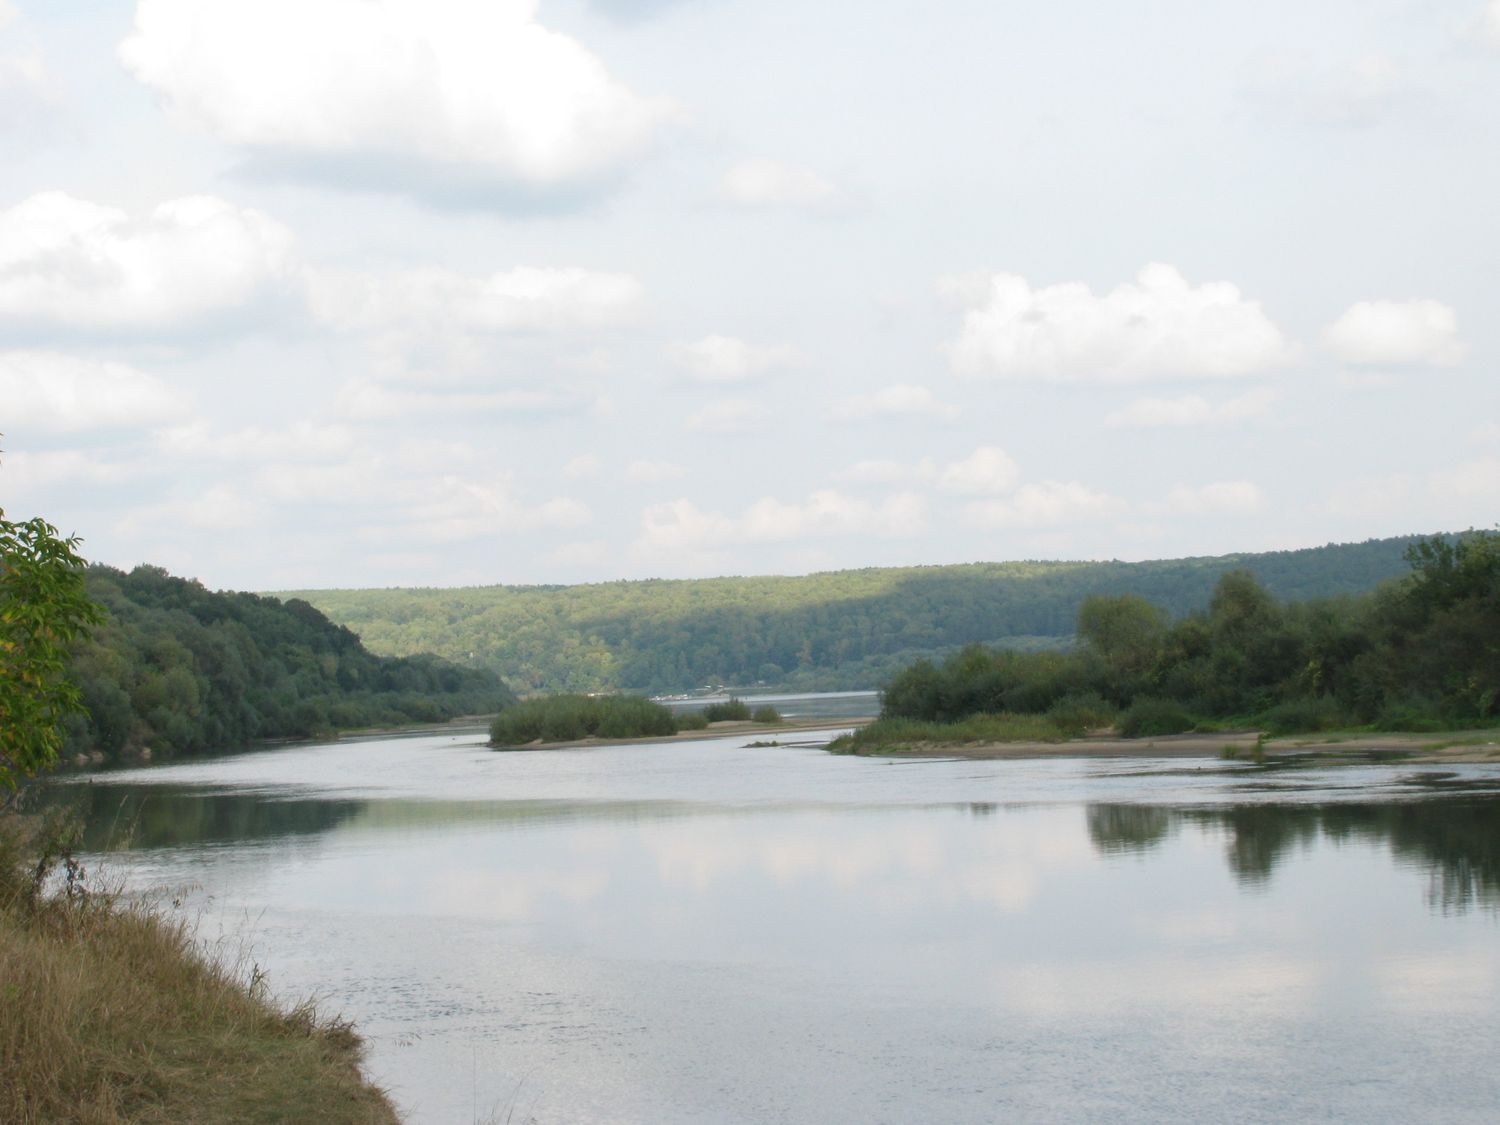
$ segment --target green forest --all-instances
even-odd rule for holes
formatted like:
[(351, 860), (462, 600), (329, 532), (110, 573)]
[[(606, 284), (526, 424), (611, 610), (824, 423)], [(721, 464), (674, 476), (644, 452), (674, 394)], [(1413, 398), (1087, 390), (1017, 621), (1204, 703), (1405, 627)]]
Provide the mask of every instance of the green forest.
[(278, 596), (302, 598), (356, 632), (372, 651), (401, 657), (429, 651), (469, 666), (493, 669), (519, 692), (684, 691), (707, 684), (817, 690), (875, 687), (920, 658), (938, 659), (974, 642), (1020, 650), (1065, 649), (1072, 643), (1078, 607), (1091, 595), (1128, 593), (1147, 598), (1176, 619), (1206, 607), (1222, 574), (1246, 570), (1275, 598), (1295, 600), (1365, 592), (1405, 571), (1403, 555), (1416, 536), (1300, 550), (1145, 562), (1021, 562), (838, 571), (804, 576), (629, 581), (575, 586), (493, 586), (443, 589), (383, 589), (300, 591)]
[(461, 715), (491, 713), (515, 698), (491, 670), (461, 667), (435, 656), (382, 657), (371, 654), (352, 631), (333, 623), (306, 601), (277, 599), (249, 593), (217, 592), (149, 565), (127, 572), (94, 564), (85, 573), (86, 594), (106, 611), (105, 621), (71, 651), (67, 674), (80, 690), (85, 711), (68, 719), (64, 756), (99, 755), (106, 761), (142, 755), (168, 756), (241, 746), (258, 740), (306, 737), (365, 727), (442, 721)]
[(1367, 594), (1280, 602), (1246, 569), (1221, 576), (1206, 607), (1174, 621), (1166, 609), (1133, 594), (1094, 595), (1084, 600), (1077, 617), (1078, 645), (1068, 652), (1019, 653), (972, 645), (941, 662), (918, 661), (885, 684), (881, 722), (855, 735), (840, 748), (853, 750), (906, 741), (949, 738), (945, 725), (963, 738), (992, 736), (980, 716), (995, 720), (1037, 716), (1054, 721), (1060, 735), (1081, 733), (1083, 727), (1114, 726), (1127, 737), (1170, 734), (1225, 723), (1252, 726), (1276, 735), (1365, 725), (1384, 730), (1435, 730), (1500, 723), (1500, 533), (1470, 532), (1459, 537), (1419, 540), (1405, 550), (1408, 574)]

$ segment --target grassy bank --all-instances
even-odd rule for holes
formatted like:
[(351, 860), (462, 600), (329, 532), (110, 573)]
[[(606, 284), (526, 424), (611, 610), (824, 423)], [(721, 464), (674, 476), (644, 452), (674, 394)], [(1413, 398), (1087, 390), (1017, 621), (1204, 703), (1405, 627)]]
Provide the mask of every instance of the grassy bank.
[(183, 921), (132, 899), (90, 888), (88, 875), (57, 851), (55, 830), (14, 815), (0, 815), (0, 1120), (21, 1125), (152, 1123), (191, 1125), (298, 1122), (394, 1124), (397, 1115), (382, 1093), (365, 1082), (359, 1071), (360, 1041), (346, 1022), (320, 1017), (309, 1003), (286, 1011), (267, 998), (257, 969), (246, 974), (204, 958)]

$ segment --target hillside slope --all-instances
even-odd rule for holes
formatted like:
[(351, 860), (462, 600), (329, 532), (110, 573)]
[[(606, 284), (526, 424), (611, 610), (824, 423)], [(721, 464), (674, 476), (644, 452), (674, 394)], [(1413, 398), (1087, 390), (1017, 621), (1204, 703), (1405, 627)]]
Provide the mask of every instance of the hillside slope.
[(1292, 600), (1362, 592), (1406, 571), (1403, 555), (1415, 536), (1290, 551), (1142, 562), (1021, 562), (841, 571), (804, 576), (627, 581), (579, 586), (496, 586), (441, 589), (309, 590), (279, 595), (303, 599), (358, 634), (371, 651), (395, 656), (431, 651), (454, 661), (497, 670), (516, 690), (583, 691), (619, 688), (677, 692), (708, 683), (826, 689), (872, 687), (917, 657), (941, 655), (972, 641), (1026, 648), (1063, 646), (1070, 642), (1078, 604), (1091, 593), (1136, 593), (1180, 616), (1205, 606), (1219, 576), (1232, 569), (1249, 569), (1275, 597)]

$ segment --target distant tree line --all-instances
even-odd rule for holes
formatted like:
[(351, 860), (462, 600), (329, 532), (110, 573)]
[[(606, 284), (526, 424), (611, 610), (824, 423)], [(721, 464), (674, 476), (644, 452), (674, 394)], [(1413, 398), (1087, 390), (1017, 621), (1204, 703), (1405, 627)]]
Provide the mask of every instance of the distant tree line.
[(1500, 534), (1474, 532), (1415, 541), (1405, 552), (1409, 573), (1369, 594), (1280, 602), (1247, 570), (1220, 576), (1207, 606), (1174, 621), (1165, 609), (1133, 594), (1095, 595), (1083, 600), (1077, 619), (1078, 645), (1069, 652), (1019, 653), (973, 645), (940, 662), (920, 660), (890, 679), (883, 691), (883, 718), (951, 723), (976, 715), (1074, 713), (1117, 716), (1126, 733), (1157, 734), (1189, 729), (1200, 721), (1243, 720), (1278, 734), (1368, 724), (1386, 730), (1421, 730), (1500, 722)]
[(1148, 562), (1023, 562), (840, 571), (804, 576), (631, 581), (575, 586), (310, 591), (297, 594), (355, 631), (373, 651), (394, 655), (433, 652), (466, 664), (491, 667), (520, 692), (680, 691), (708, 684), (822, 690), (875, 687), (919, 658), (941, 659), (974, 642), (1024, 651), (1064, 649), (1071, 645), (1079, 606), (1092, 595), (1128, 593), (1150, 600), (1174, 619), (1205, 608), (1222, 574), (1245, 569), (1274, 597), (1295, 600), (1364, 592), (1404, 571), (1402, 556), (1414, 536), (1294, 551)]
[(461, 667), (435, 656), (379, 657), (368, 652), (353, 632), (332, 622), (306, 602), (212, 590), (149, 565), (126, 572), (95, 564), (85, 572), (86, 594), (106, 611), (106, 618), (70, 655), (67, 674), (80, 691), (84, 710), (67, 721), (64, 754), (98, 753), (113, 760), (145, 751), (168, 756), (244, 745), (258, 740), (323, 735), (342, 729), (441, 721), (460, 715), (492, 713), (516, 698), (491, 670)]

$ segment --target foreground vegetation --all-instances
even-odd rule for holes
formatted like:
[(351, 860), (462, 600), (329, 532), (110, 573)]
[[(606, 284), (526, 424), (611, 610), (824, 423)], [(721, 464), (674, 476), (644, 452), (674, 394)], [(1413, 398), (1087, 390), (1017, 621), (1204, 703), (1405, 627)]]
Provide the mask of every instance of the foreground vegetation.
[(77, 687), (84, 710), (67, 721), (64, 755), (95, 754), (112, 761), (148, 751), (167, 756), (244, 745), (257, 740), (325, 735), (339, 730), (443, 721), (460, 715), (492, 713), (515, 698), (492, 671), (463, 667), (427, 654), (396, 658), (374, 656), (350, 630), (336, 625), (306, 602), (210, 590), (156, 567), (140, 566), (128, 573), (96, 564), (83, 575), (88, 596), (106, 611), (105, 621), (73, 649), (66, 674)]
[(918, 661), (885, 684), (881, 721), (835, 746), (856, 752), (918, 742), (1049, 740), (1110, 726), (1126, 737), (1146, 737), (1230, 726), (1253, 726), (1275, 735), (1361, 727), (1398, 731), (1432, 731), (1500, 724), (1500, 533), (1471, 532), (1458, 538), (1420, 540), (1407, 549), (1408, 575), (1365, 596), (1278, 603), (1249, 572), (1232, 572), (1220, 578), (1207, 608), (1174, 622), (1164, 609), (1133, 595), (1094, 596), (1081, 605), (1077, 625), (1080, 645), (1070, 652), (1020, 653), (972, 646), (941, 662)]
[(359, 1072), (360, 1042), (347, 1022), (320, 1017), (309, 1003), (286, 1011), (269, 1000), (258, 968), (247, 974), (203, 957), (183, 921), (138, 902), (91, 888), (86, 874), (36, 820), (0, 813), (0, 1120), (21, 1125), (152, 1123), (191, 1125), (297, 1122), (394, 1123), (398, 1118), (383, 1094), (364, 1081)]
[(974, 642), (1023, 651), (1067, 648), (1080, 604), (1091, 595), (1129, 593), (1148, 599), (1177, 617), (1205, 608), (1220, 576), (1234, 569), (1248, 570), (1275, 598), (1299, 599), (1361, 593), (1401, 573), (1409, 537), (1304, 550), (1147, 562), (1029, 562), (853, 570), (796, 577), (751, 577), (555, 586), (305, 591), (294, 593), (357, 633), (372, 651), (396, 656), (427, 652), (492, 668), (519, 692), (678, 692), (708, 684), (771, 685), (798, 690), (862, 689), (886, 681), (919, 658), (939, 660)]
[(573, 742), (591, 738), (616, 739), (667, 737), (686, 730), (704, 730), (713, 722), (727, 721), (775, 724), (782, 720), (775, 708), (765, 706), (753, 710), (743, 701), (735, 698), (710, 704), (699, 712), (674, 713), (670, 708), (637, 695), (589, 696), (575, 693), (527, 699), (500, 712), (491, 723), (491, 744), (500, 747), (516, 747), (535, 742)]

